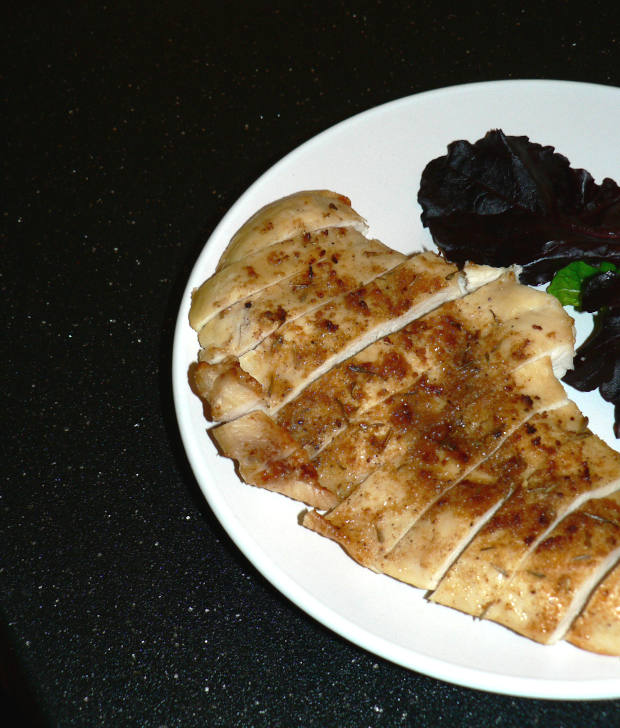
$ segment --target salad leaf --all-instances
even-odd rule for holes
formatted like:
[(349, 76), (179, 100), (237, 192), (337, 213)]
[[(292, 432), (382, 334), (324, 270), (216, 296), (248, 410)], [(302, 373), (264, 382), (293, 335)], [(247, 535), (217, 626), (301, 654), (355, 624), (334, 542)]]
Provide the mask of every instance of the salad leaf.
[[(571, 305), (577, 309), (581, 309), (582, 303), (582, 289), (585, 281), (591, 278), (600, 272), (613, 274), (618, 268), (611, 263), (605, 262), (596, 267), (590, 265), (584, 261), (576, 261), (561, 269), (555, 274), (553, 279), (547, 288), (547, 292), (555, 296), (564, 305)], [(596, 310), (600, 307), (596, 305)]]
[(523, 269), (519, 278), (524, 282), (535, 284), (543, 283), (551, 278), (555, 271), (567, 265), (572, 261), (581, 260), (595, 266), (600, 262), (614, 260), (616, 265), (620, 267), (620, 257), (617, 246), (613, 250), (611, 245), (604, 244), (589, 246), (583, 243), (572, 245), (565, 242), (550, 241), (542, 246), (539, 257), (523, 264)]
[(594, 265), (606, 260), (620, 266), (620, 187), (608, 177), (599, 186), (586, 170), (571, 168), (569, 160), (551, 147), (533, 143), (525, 136), (507, 136), (500, 130), (492, 130), (473, 144), (462, 139), (449, 144), (447, 155), (432, 160), (423, 171), (418, 196), (422, 211), (422, 223), (428, 227), (435, 242), (448, 259), (459, 264), (471, 261), (495, 266), (522, 265), (521, 280), (526, 283), (538, 284), (550, 281), (556, 271), (572, 261), (585, 260)]

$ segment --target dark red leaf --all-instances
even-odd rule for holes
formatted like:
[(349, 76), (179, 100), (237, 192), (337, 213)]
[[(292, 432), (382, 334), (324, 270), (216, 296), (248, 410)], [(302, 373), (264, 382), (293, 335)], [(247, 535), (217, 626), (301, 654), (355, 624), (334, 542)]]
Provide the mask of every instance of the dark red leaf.
[(429, 228), (436, 244), (449, 260), (462, 264), (468, 260), (498, 266), (517, 263), (525, 267), (520, 279), (527, 283), (540, 283), (550, 280), (557, 270), (573, 260), (586, 260), (594, 264), (605, 260), (620, 264), (620, 187), (608, 177), (598, 186), (586, 170), (571, 168), (568, 159), (555, 151), (553, 147), (533, 143), (525, 136), (507, 136), (500, 130), (492, 130), (474, 144), (461, 140), (449, 144), (447, 155), (431, 161), (423, 172), (418, 197), (422, 210), (422, 223)]

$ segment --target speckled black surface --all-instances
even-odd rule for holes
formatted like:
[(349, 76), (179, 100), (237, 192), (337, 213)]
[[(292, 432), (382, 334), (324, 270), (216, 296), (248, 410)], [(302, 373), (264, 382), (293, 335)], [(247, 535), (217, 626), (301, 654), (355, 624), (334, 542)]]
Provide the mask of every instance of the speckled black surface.
[(388, 3), (298, 2), (267, 10), (264, 3), (147, 2), (15, 5), (3, 21), (2, 93), (8, 114), (2, 208), (3, 380), (5, 393), (0, 575), (3, 717), (13, 710), (12, 725), (97, 726), (397, 726), (401, 725), (620, 726), (620, 701), (562, 703), (497, 696), (445, 684), (386, 663), (333, 635), (286, 601), (239, 554), (204, 502), (187, 465), (176, 428), (170, 392), (171, 339), (180, 295), (194, 260), (214, 226), (243, 190), (277, 159), (314, 134), (359, 111), (411, 93), (462, 82), (508, 78), (558, 78), (620, 85), (620, 14), (612, 2), (593, 0), (574, 9), (567, 3), (505, 4), (506, 10), (433, 2)]

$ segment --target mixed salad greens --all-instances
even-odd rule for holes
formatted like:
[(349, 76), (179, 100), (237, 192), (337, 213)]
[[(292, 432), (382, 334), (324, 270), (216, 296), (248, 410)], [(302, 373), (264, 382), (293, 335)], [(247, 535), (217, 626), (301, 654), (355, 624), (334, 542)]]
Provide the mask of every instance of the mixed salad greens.
[(473, 144), (462, 139), (449, 144), (447, 155), (431, 160), (423, 172), (418, 195), (424, 225), (428, 227), (435, 242), (446, 258), (461, 265), (468, 261), (497, 266), (520, 265), (520, 281), (535, 285), (549, 283), (548, 290), (564, 304), (594, 314), (592, 332), (576, 353), (574, 367), (564, 378), (565, 382), (582, 391), (598, 389), (603, 397), (614, 405), (614, 434), (620, 438), (620, 188), (610, 177), (597, 184), (588, 171), (572, 168), (568, 159), (551, 147), (533, 143), (525, 136), (507, 136), (500, 130), (492, 130)]

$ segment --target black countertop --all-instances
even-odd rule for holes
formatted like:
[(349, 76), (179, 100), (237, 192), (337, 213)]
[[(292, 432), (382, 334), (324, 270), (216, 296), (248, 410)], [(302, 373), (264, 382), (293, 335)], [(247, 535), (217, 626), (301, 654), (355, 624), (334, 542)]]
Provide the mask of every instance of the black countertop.
[(465, 82), (515, 78), (552, 78), (620, 85), (620, 14), (617, 4), (595, 0), (572, 9), (570, 3), (483, 4), (474, 12), (465, 3), (367, 1), (355, 9), (344, 2), (249, 3), (130, 2), (26, 4), (4, 16), (2, 80), (7, 121), (2, 212), (5, 400), (0, 583), (3, 716), (14, 710), (14, 725), (251, 726), (543, 725), (556, 726), (620, 726), (620, 701), (568, 702), (519, 699), (461, 688), (397, 667), (342, 640), (290, 604), (241, 556), (206, 505), (185, 459), (172, 406), (170, 371), (173, 328), (182, 290), (199, 250), (222, 215), (253, 180), (286, 153), (316, 133), (360, 111), (412, 93)]

